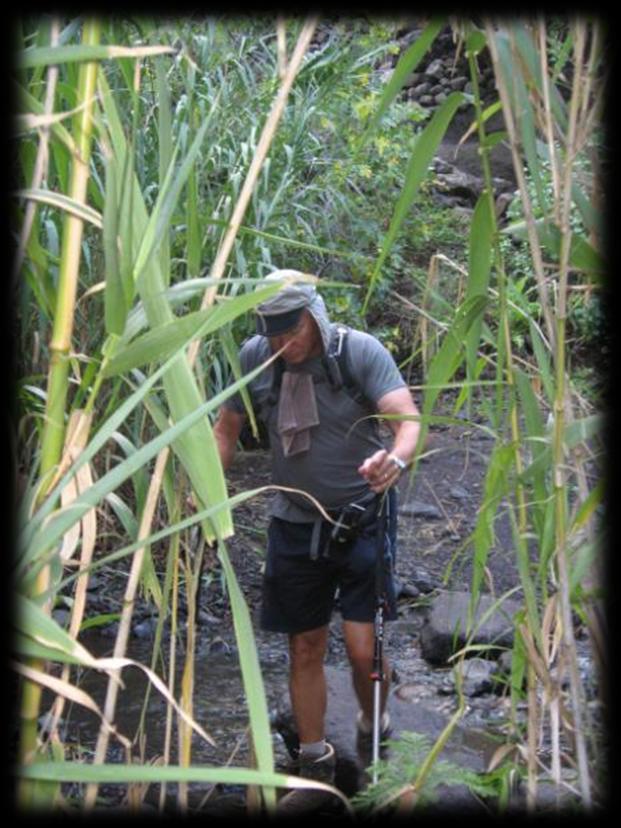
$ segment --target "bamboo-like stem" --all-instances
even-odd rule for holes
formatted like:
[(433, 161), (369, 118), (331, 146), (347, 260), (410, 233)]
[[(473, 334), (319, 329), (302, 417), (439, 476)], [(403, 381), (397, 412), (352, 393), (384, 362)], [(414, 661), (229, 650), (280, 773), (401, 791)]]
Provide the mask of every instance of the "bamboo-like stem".
[[(40, 498), (44, 497), (50, 481), (62, 455), (65, 430), (65, 413), (68, 385), (68, 371), (80, 261), (80, 253), (83, 225), (81, 220), (74, 216), (67, 215), (64, 220), (58, 290), (51, 343), (45, 421), (41, 447), (40, 475), (42, 482)], [(70, 189), (70, 197), (80, 203), (85, 203), (93, 124), (93, 105), (98, 67), (98, 63), (84, 63), (80, 68), (78, 86), (78, 104), (85, 103), (75, 120), (77, 156), (73, 159)], [(31, 681), (25, 681), (22, 690), (20, 713), (21, 718), (19, 756), (21, 764), (29, 764), (34, 760), (37, 750), (37, 731), (42, 689)], [(92, 46), (100, 40), (100, 24), (96, 21), (89, 21), (84, 24), (83, 43)], [(18, 789), (18, 802), (22, 808), (32, 804), (32, 782), (20, 778)], [(42, 595), (50, 587), (50, 571), (48, 566), (41, 569), (33, 588), (34, 595)], [(43, 665), (37, 661), (32, 664), (42, 670)]]
[[(524, 484), (520, 481), (523, 470), (523, 461), (521, 453), (521, 441), (515, 383), (514, 360), (508, 311), (507, 290), (507, 278), (500, 243), (496, 213), (493, 203), (493, 188), (489, 150), (486, 145), (485, 134), (478, 84), (478, 77), (474, 54), (469, 54), (470, 72), (474, 90), (474, 97), (481, 158), (487, 195), (490, 201), (489, 215), (493, 226), (493, 245), (495, 270), (497, 275), (498, 301), (500, 312), (499, 324), (504, 347), (504, 366), (499, 359), (498, 366), (506, 383), (508, 395), (509, 419), (516, 477), (515, 495), (517, 503), (518, 542), (522, 544), (528, 528), (528, 514)], [(537, 791), (536, 762), (536, 737), (539, 718), (535, 671), (529, 665), (528, 672), (528, 758), (527, 807), (533, 809)], [(541, 635), (537, 617), (532, 617), (537, 608), (530, 606), (526, 616), (531, 635), (541, 644)], [(523, 577), (528, 577), (527, 573), (523, 573)], [(525, 595), (530, 591), (525, 588)]]
[(574, 73), (570, 103), (564, 176), (562, 182), (562, 199), (560, 215), (561, 250), (558, 281), (557, 332), (555, 355), (556, 379), (556, 395), (554, 404), (553, 455), (553, 482), (555, 509), (556, 546), (555, 555), (559, 576), (561, 620), (563, 635), (564, 655), (569, 666), (570, 694), (573, 717), (573, 726), (581, 793), (585, 805), (589, 808), (592, 804), (590, 776), (582, 718), (581, 686), (576, 656), (576, 649), (573, 627), (567, 558), (567, 529), (564, 433), (565, 425), (566, 392), (565, 379), (565, 339), (567, 290), (569, 269), (569, 255), (572, 233), (570, 224), (571, 192), (573, 164), (579, 148), (577, 144), (578, 118), (583, 78), (583, 63), (586, 34), (583, 22), (577, 22), (574, 27)]
[[(13, 280), (15, 284), (19, 274), (34, 222), (37, 206), (35, 201), (29, 200), (26, 205), (23, 224), (20, 233), (13, 269)], [(31, 185), (31, 189), (38, 189), (46, 177), (49, 154), (49, 126), (41, 126), (40, 131), (40, 140), (37, 151)], [(58, 65), (52, 65), (48, 67), (44, 108), (44, 115), (51, 115), (54, 107), (54, 101), (58, 76)], [(60, 29), (58, 18), (54, 18), (51, 23), (50, 46), (57, 46)]]
[[(566, 330), (568, 283), (572, 234), (570, 222), (572, 179), (575, 159), (587, 135), (592, 116), (586, 96), (591, 95), (594, 61), (593, 53), (589, 65), (585, 68), (586, 27), (584, 23), (573, 22), (574, 53), (572, 87), (566, 132), (560, 136), (563, 146), (557, 151), (554, 131), (560, 126), (552, 120), (546, 52), (547, 48), (545, 26), (540, 21), (538, 36), (541, 52), (540, 60), (542, 79), (541, 106), (536, 111), (538, 123), (548, 142), (554, 190), (554, 220), (560, 235), (560, 260), (555, 282), (555, 311), (552, 317), (543, 301), (544, 319), (549, 330), (555, 369), (555, 397), (553, 401), (552, 462), (552, 484), (555, 512), (555, 558), (559, 586), (558, 619), (562, 640), (559, 664), (569, 670), (571, 708), (573, 719), (571, 727), (579, 774), (581, 795), (586, 808), (591, 806), (591, 789), (583, 721), (580, 677), (577, 666), (570, 593), (570, 576), (567, 559), (568, 529), (567, 506), (567, 459), (565, 455), (564, 435), (567, 423), (572, 417), (571, 395), (566, 372)], [(506, 79), (501, 70), (493, 30), (487, 25), (488, 41), (514, 158), (514, 166), (520, 189), (536, 276), (541, 299), (545, 285), (541, 280), (540, 253), (535, 224), (518, 150), (519, 142)], [(533, 747), (529, 700), (529, 802), (534, 801), (531, 786), (534, 770), (531, 754)], [(554, 707), (559, 701), (558, 693), (543, 700), (549, 706), (553, 729), (558, 727), (558, 712)], [(559, 770), (555, 760), (554, 773), (558, 778)], [(578, 468), (578, 480), (585, 481)], [(586, 82), (585, 71), (590, 81)]]
[[(489, 200), (489, 214), (492, 227), (494, 262), (497, 278), (501, 333), (504, 341), (505, 365), (499, 365), (506, 383), (509, 397), (509, 419), (517, 481), (516, 486), (516, 496), (518, 511), (518, 533), (521, 543), (526, 533), (528, 522), (528, 515), (524, 485), (520, 481), (523, 470), (523, 461), (520, 450), (521, 440), (515, 386), (514, 360), (508, 311), (508, 304), (506, 287), (507, 279), (500, 243), (496, 213), (493, 202), (493, 188), (491, 166), (488, 148), (485, 141), (485, 132), (478, 83), (478, 75), (474, 54), (468, 54), (470, 72), (474, 90), (475, 110), (486, 195)], [(540, 639), (539, 629), (534, 629), (534, 633)], [(530, 618), (531, 624), (535, 619)]]
[[(317, 18), (311, 18), (305, 23), (289, 62), (279, 90), (261, 134), (258, 144), (227, 228), (223, 237), (210, 271), (210, 279), (221, 280), (236, 237), (270, 146), (283, 113), (292, 86), (313, 35), (317, 22)], [(218, 285), (214, 284), (205, 291), (201, 305), (203, 310), (211, 306), (217, 293)], [(190, 365), (194, 365), (200, 344), (198, 340), (189, 347), (188, 354)]]
[[(168, 690), (174, 696), (176, 669), (176, 653), (178, 610), (179, 580), (179, 533), (174, 536), (171, 550), (169, 554), (172, 555), (172, 590), (170, 649), (168, 676)], [(170, 755), (172, 737), (173, 710), (168, 704), (166, 715), (164, 750), (164, 760), (167, 765)], [(166, 796), (166, 783), (164, 782), (160, 787), (159, 806), (160, 813), (164, 811)]]
[(519, 154), (520, 141), (505, 77), (501, 67), (495, 39), (495, 29), (490, 23), (486, 23), (487, 40), (492, 61), (496, 84), (502, 105), (503, 115), (510, 139), (510, 145), (514, 170), (518, 184), (523, 209), (526, 220), (529, 242), (539, 298), (546, 327), (547, 336), (550, 342), (554, 343), (556, 330), (547, 292), (546, 279), (539, 240), (537, 235), (536, 224), (522, 164), (522, 160)]
[(285, 19), (281, 16), (279, 16), (276, 21), (277, 43), (277, 49), (278, 71), (279, 76), (282, 82), (286, 74), (287, 62), (286, 29)]
[(537, 735), (539, 716), (539, 707), (537, 697), (537, 688), (536, 673), (531, 661), (527, 666), (527, 693), (528, 705), (527, 738), (528, 749), (527, 760), (527, 809), (531, 814), (535, 808), (537, 793), (537, 777), (536, 773), (537, 763)]
[[(76, 216), (67, 214), (64, 218), (59, 277), (55, 314), (50, 349), (51, 358), (48, 379), (48, 394), (45, 427), (42, 440), (41, 459), (41, 477), (45, 478), (58, 462), (61, 456), (65, 429), (64, 418), (67, 392), (69, 359), (74, 321), (74, 314), (79, 274), (83, 221)], [(93, 110), (98, 68), (98, 63), (86, 63), (81, 67), (78, 88), (78, 102), (89, 102), (78, 114), (75, 121), (77, 154), (73, 160), (69, 197), (80, 204), (85, 204), (88, 179), (93, 125)], [(100, 25), (97, 21), (85, 24), (83, 42), (92, 45), (98, 42), (100, 34)]]
[[(135, 601), (146, 548), (143, 546), (137, 550), (133, 557), (124, 596), (122, 612), (113, 653), (114, 658), (125, 657)], [(158, 456), (150, 484), (138, 534), (139, 540), (147, 537), (151, 532), (151, 526), (170, 449), (164, 449)], [(117, 682), (109, 679), (104, 706), (104, 717), (110, 722), (114, 721), (119, 686)], [(94, 764), (101, 764), (105, 759), (110, 733), (104, 728), (100, 728), (93, 760)], [(94, 806), (98, 789), (98, 783), (89, 783), (85, 793), (85, 808), (88, 809)]]
[[(193, 709), (197, 620), (197, 610), (196, 599), (201, 570), (203, 551), (203, 538), (199, 537), (199, 549), (195, 557), (195, 563), (194, 567), (188, 550), (186, 548), (185, 575), (187, 606), (186, 649), (181, 682), (181, 707), (189, 716), (193, 716)], [(187, 724), (180, 719), (178, 723), (178, 743), (179, 765), (186, 767), (191, 766), (191, 730)], [(188, 788), (187, 783), (179, 783), (178, 798), (181, 813), (186, 813), (188, 806)]]

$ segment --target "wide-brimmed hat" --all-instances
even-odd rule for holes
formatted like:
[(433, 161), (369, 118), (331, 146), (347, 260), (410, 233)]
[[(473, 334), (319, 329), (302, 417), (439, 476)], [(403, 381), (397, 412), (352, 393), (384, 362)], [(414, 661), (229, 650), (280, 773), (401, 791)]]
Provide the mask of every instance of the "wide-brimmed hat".
[[(317, 293), (315, 286), (309, 283), (299, 282), (286, 285), (274, 296), (256, 307), (256, 319), (257, 333), (269, 337), (280, 335), (292, 330), (298, 323), (303, 312), (315, 300)], [(267, 276), (264, 281), (275, 281), (290, 278), (304, 278), (305, 274), (294, 270), (285, 269), (275, 271)]]

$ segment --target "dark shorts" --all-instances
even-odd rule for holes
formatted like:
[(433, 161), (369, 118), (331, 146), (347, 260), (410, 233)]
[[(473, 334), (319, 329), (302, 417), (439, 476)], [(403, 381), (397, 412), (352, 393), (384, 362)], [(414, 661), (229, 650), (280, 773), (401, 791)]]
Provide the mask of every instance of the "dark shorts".
[[(376, 583), (377, 535), (375, 522), (361, 530), (354, 539), (345, 543), (331, 543), (324, 548), (323, 540), (329, 538), (331, 528), (328, 523), (323, 527), (322, 552), (315, 560), (310, 555), (313, 523), (293, 523), (273, 517), (268, 530), (267, 558), (263, 586), (263, 599), (260, 622), (262, 628), (270, 631), (294, 634), (318, 628), (329, 624), (338, 590), (338, 605), (344, 621), (373, 622), (376, 609)], [(385, 620), (394, 620), (397, 616), (393, 575), (396, 547), (396, 510), (393, 506), (387, 524), (384, 541)]]

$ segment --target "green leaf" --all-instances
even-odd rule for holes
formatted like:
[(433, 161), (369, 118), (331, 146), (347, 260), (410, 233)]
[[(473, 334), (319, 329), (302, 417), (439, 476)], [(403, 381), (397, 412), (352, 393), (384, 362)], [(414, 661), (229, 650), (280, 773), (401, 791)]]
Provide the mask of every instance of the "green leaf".
[(445, 334), (440, 348), (430, 364), (426, 383), (428, 391), (425, 395), (423, 410), (425, 416), (430, 413), (440, 391), (451, 379), (465, 355), (465, 342), (468, 332), (473, 324), (480, 318), (487, 304), (487, 296), (475, 295), (464, 301), (457, 310), (452, 325)]
[(64, 63), (82, 62), (111, 59), (122, 57), (139, 58), (164, 54), (174, 54), (174, 48), (162, 46), (133, 47), (97, 45), (76, 45), (74, 46), (61, 46), (30, 48), (19, 53), (18, 64), (20, 68), (31, 68)]
[[(109, 471), (85, 491), (67, 508), (51, 514), (58, 497), (59, 490), (86, 460), (95, 453), (94, 449), (101, 444), (102, 437), (116, 430), (117, 418), (113, 416), (83, 451), (71, 470), (48, 496), (41, 507), (31, 520), (21, 544), (23, 551), (20, 555), (20, 567), (24, 567), (30, 562), (40, 557), (53, 547), (68, 530), (88, 511), (99, 504), (101, 500), (142, 467), (195, 423), (215, 409), (263, 370), (268, 363), (264, 363), (212, 399), (199, 405), (178, 422), (156, 437)], [(162, 374), (170, 370), (170, 365), (179, 360), (179, 355), (174, 355), (135, 392), (122, 407), (124, 413), (134, 407), (149, 391)], [(49, 515), (49, 519), (42, 528), (42, 521)], [(226, 496), (216, 502), (226, 501)], [(201, 456), (197, 450), (199, 461)]]
[[(476, 205), (471, 224), (469, 246), (468, 281), (466, 287), (466, 298), (477, 296), (487, 296), (492, 258), (492, 246), (495, 224), (492, 199), (488, 193), (484, 192), (479, 198)], [(467, 335), (467, 361), (468, 377), (474, 377), (482, 324), (482, 316), (478, 316), (473, 322)]]
[(104, 372), (104, 376), (113, 376), (120, 373), (124, 373), (145, 364), (164, 360), (181, 347), (188, 344), (197, 337), (204, 337), (220, 328), (274, 294), (280, 287), (276, 284), (236, 297), (227, 302), (206, 310), (193, 312), (151, 330), (137, 339), (109, 361)]
[[(548, 215), (548, 206), (544, 188), (542, 171), (537, 150), (537, 137), (535, 117), (529, 94), (524, 78), (523, 68), (519, 61), (518, 55), (512, 50), (510, 36), (504, 32), (497, 32), (495, 36), (501, 67), (505, 82), (512, 95), (511, 103), (515, 120), (521, 133), (522, 147), (535, 188), (539, 205), (539, 210), (542, 215)], [(511, 29), (512, 34), (515, 38), (518, 28), (522, 28), (516, 23)]]
[[(233, 619), (237, 644), (239, 651), (241, 669), (253, 738), (253, 746), (259, 770), (271, 774), (274, 769), (274, 761), (270, 721), (265, 692), (252, 623), (247, 604), (240, 588), (224, 542), (220, 541), (218, 545), (218, 556), (222, 564), (233, 614)], [(267, 796), (275, 803), (275, 791), (268, 791)]]
[(294, 776), (248, 768), (215, 767), (194, 765), (189, 767), (171, 765), (109, 764), (86, 764), (82, 762), (37, 762), (29, 765), (19, 767), (17, 771), (20, 777), (28, 779), (46, 779), (62, 782), (71, 782), (109, 784), (176, 782), (283, 787), (288, 788), (318, 788), (331, 791), (342, 800), (346, 808), (351, 812), (351, 807), (341, 792), (335, 788)]
[(15, 642), (18, 646), (28, 639), (39, 648), (45, 650), (54, 660), (67, 661), (78, 663), (88, 666), (93, 666), (95, 660), (87, 650), (64, 630), (59, 625), (52, 617), (32, 600), (18, 593), (16, 597), (14, 624), (21, 635)]
[[(580, 236), (573, 234), (571, 238), (569, 261), (570, 266), (583, 272), (597, 282), (601, 282), (606, 271), (606, 263), (604, 259), (587, 240)], [(547, 251), (558, 261), (560, 255), (561, 239), (561, 234), (558, 228), (552, 224), (550, 219), (538, 219), (535, 223), (540, 241)], [(521, 239), (527, 239), (527, 225), (525, 221), (518, 221), (502, 229), (502, 233), (509, 234)]]
[(103, 227), (102, 216), (97, 211), (85, 204), (76, 201), (70, 197), (63, 194), (48, 190), (39, 188), (32, 188), (17, 191), (16, 196), (40, 203), (42, 203), (57, 208), (82, 220), (88, 222), (100, 229)]
[(92, 616), (84, 620), (80, 626), (80, 634), (90, 629), (108, 625), (121, 619), (121, 613), (107, 613), (105, 614), (99, 614), (95, 616)]
[(494, 525), (499, 504), (503, 497), (507, 494), (508, 486), (509, 470), (514, 461), (514, 453), (513, 446), (499, 443), (494, 446), (489, 462), (485, 478), (483, 497), (478, 510), (477, 519), (473, 536), (474, 547), (473, 572), (471, 589), (473, 604), (477, 601), (483, 581), (485, 567), (487, 563), (489, 551), (494, 541)]
[(466, 41), (466, 55), (470, 54), (474, 56), (478, 55), (486, 46), (486, 37), (482, 31), (476, 30), (469, 35)]
[[(134, 269), (136, 284), (144, 305), (149, 324), (153, 329), (174, 320), (174, 315), (165, 297), (168, 275), (163, 272), (159, 258), (154, 253), (163, 239), (167, 238), (177, 199), (200, 147), (208, 117), (179, 170), (173, 174), (173, 166), (171, 162), (168, 178), (149, 218), (136, 176), (132, 174), (132, 206), (131, 225), (134, 233), (132, 241), (137, 247)], [(227, 487), (222, 468), (218, 449), (209, 418), (203, 417), (187, 432), (180, 432), (173, 445), (173, 449), (183, 464), (198, 498), (204, 503), (217, 503), (227, 499)], [(202, 405), (202, 396), (188, 358), (184, 354), (176, 362), (173, 369), (163, 376), (164, 388), (172, 420), (177, 422)], [(114, 99), (103, 76), (100, 80), (102, 101), (113, 148), (121, 164), (128, 156), (128, 148)], [(221, 536), (227, 536), (234, 532), (230, 512), (218, 513), (218, 531)], [(215, 539), (208, 525), (202, 527), (209, 541)]]
[(605, 488), (603, 480), (599, 480), (587, 497), (581, 504), (577, 511), (572, 523), (572, 531), (582, 528), (586, 525), (593, 515), (595, 511), (604, 501)]
[(118, 245), (118, 230), (119, 212), (117, 174), (117, 159), (112, 155), (107, 159), (103, 224), (103, 241), (105, 272), (104, 313), (106, 333), (120, 336), (123, 334), (128, 310), (121, 272)]
[[(531, 457), (536, 461), (546, 450), (547, 444), (544, 424), (539, 403), (533, 390), (530, 378), (520, 369), (514, 365), (513, 372), (523, 414), (527, 445), (530, 450)], [(533, 502), (530, 507), (533, 517), (533, 523), (541, 539), (545, 530), (546, 512), (546, 500), (548, 496), (547, 477), (547, 470), (544, 465), (535, 467), (538, 469), (533, 478)]]

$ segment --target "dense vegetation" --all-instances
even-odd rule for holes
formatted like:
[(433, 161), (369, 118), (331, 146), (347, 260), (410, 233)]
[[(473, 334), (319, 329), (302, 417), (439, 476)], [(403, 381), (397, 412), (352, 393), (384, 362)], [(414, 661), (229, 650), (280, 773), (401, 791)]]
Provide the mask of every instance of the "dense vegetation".
[[(454, 92), (434, 111), (413, 103), (400, 93), (448, 21), (433, 21), (403, 50), (397, 44), (401, 21), (350, 19), (319, 23), (253, 18), (62, 20), (44, 17), (19, 21), (16, 75), (19, 109), (15, 154), (20, 178), (13, 219), (18, 330), (18, 374), (14, 410), (19, 519), (15, 566), (20, 684), (20, 803), (61, 803), (61, 781), (83, 781), (85, 805), (94, 805), (98, 782), (226, 780), (259, 786), (267, 808), (274, 806), (274, 787), (293, 783), (274, 771), (268, 717), (249, 615), (225, 546), (234, 528), (234, 505), (256, 491), (229, 498), (210, 424), (231, 380), (243, 389), (235, 346), (250, 330), (252, 308), (275, 288), (255, 289), (262, 276), (280, 266), (319, 275), (336, 317), (379, 334), (423, 392), (423, 431), (439, 416), (463, 414), (492, 428), (495, 442), (470, 553), (476, 562), (472, 593), (479, 594), (500, 505), (511, 514), (524, 605), (517, 624), (510, 694), (529, 703), (526, 727), (517, 722), (506, 768), (524, 771), (533, 803), (539, 775), (549, 774), (560, 787), (563, 764), (575, 766), (578, 797), (586, 808), (601, 800), (604, 782), (600, 731), (591, 720), (576, 662), (574, 624), (584, 624), (601, 655), (602, 485), (599, 469), (603, 366), (607, 355), (603, 308), (602, 182), (607, 161), (600, 117), (604, 86), (602, 33), (596, 21), (451, 22), (455, 50), (468, 58), (471, 92)], [(116, 699), (116, 684), (111, 680), (93, 763), (75, 762), (52, 724), (45, 739), (38, 734), (42, 686), (58, 694), (53, 714), (60, 718), (64, 698), (89, 705), (70, 681), (75, 663), (97, 666), (115, 676), (123, 665), (133, 602), (140, 582), (165, 619), (174, 611), (180, 579), (192, 593), (201, 562), (184, 559), (183, 533), (195, 523), (218, 552), (235, 620), (256, 762), (255, 769), (193, 768), (189, 739), (192, 721), (192, 617), (187, 628), (187, 664), (180, 692), (148, 674), (170, 701), (181, 737), (179, 766), (155, 767), (104, 764)], [(431, 161), (456, 112), (468, 112), (478, 137), (485, 188), (474, 209), (465, 215), (433, 199)], [(129, 558), (130, 573), (114, 659), (96, 661), (78, 642), (88, 610), (86, 589), (91, 572), (118, 558)], [(500, 140), (511, 148), (518, 190), (501, 225), (495, 210), (489, 151)], [(484, 108), (479, 91), (479, 63), (484, 59), (492, 64), (499, 101)], [(549, 766), (539, 766), (538, 733), (549, 726), (553, 748)], [(157, 541), (166, 547), (166, 574), (160, 581), (151, 562), (151, 546)], [(72, 613), (64, 630), (50, 615), (57, 602), (69, 603)], [(501, 109), (505, 127), (488, 133), (489, 118)], [(102, 514), (116, 519), (113, 535), (102, 533)], [(413, 771), (409, 780), (416, 793), (424, 782)], [(187, 511), (190, 491), (199, 510)]]

